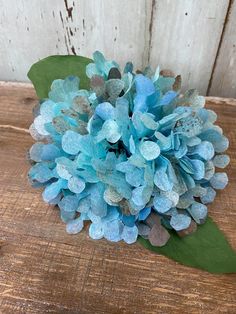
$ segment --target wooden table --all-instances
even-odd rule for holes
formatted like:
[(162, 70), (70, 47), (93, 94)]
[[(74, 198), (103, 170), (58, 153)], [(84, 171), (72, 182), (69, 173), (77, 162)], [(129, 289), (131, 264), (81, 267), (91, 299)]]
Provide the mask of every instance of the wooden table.
[[(27, 173), (29, 166), (25, 158), (27, 150), (33, 142), (27, 130), (32, 120), (32, 107), (37, 101), (34, 91), (30, 85), (20, 84), (0, 83), (0, 90), (0, 239), (1, 243), (0, 256), (0, 313), (92, 313), (96, 314), (103, 313), (225, 313), (236, 313), (236, 275), (213, 275), (206, 272), (182, 266), (162, 256), (157, 255), (145, 249), (138, 244), (128, 245), (124, 243), (113, 244), (104, 240), (96, 241), (89, 238), (86, 231), (74, 236), (66, 234), (65, 225), (61, 222), (57, 210), (43, 202), (39, 190), (32, 189), (27, 181)], [(219, 123), (223, 128), (231, 143), (229, 151), (231, 163), (227, 171), (231, 182), (226, 190), (219, 193), (214, 204), (210, 208), (210, 214), (227, 236), (232, 245), (236, 250), (236, 100), (230, 99), (209, 98), (207, 107), (215, 110), (219, 115)]]

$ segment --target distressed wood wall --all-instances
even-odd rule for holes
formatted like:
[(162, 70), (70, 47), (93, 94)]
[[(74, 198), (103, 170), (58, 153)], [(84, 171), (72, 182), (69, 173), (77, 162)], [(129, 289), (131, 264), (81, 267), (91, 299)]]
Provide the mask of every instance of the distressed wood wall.
[(137, 68), (141, 68), (149, 63), (155, 67), (159, 64), (163, 68), (170, 68), (177, 74), (182, 73), (185, 88), (196, 87), (203, 94), (230, 97), (236, 97), (236, 2), (232, 0), (119, 0), (11, 0), (0, 0), (0, 80), (8, 80), (27, 81), (27, 72), (31, 64), (42, 58), (52, 54), (77, 54), (91, 56), (93, 51), (98, 49), (104, 52), (107, 57), (114, 59), (123, 65), (125, 61), (132, 60)]

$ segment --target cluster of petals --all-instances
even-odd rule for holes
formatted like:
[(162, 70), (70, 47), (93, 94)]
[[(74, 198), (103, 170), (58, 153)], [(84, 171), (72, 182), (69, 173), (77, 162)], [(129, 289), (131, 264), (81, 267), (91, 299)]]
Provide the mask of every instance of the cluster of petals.
[(105, 238), (110, 241), (118, 241), (123, 240), (127, 243), (134, 243), (139, 235), (150, 240), (152, 245), (163, 247), (170, 237), (168, 230), (174, 229), (181, 236), (195, 231), (198, 225), (204, 223), (207, 216), (207, 204), (213, 202), (217, 189), (224, 189), (228, 181), (226, 173), (221, 171), (229, 162), (229, 157), (223, 153), (228, 147), (228, 139), (224, 136), (221, 128), (214, 124), (217, 117), (213, 111), (204, 108), (205, 99), (194, 90), (189, 90), (181, 95), (181, 76), (175, 77), (169, 72), (145, 68), (143, 72), (134, 73), (132, 63), (128, 62), (122, 72), (116, 62), (106, 60), (100, 52), (94, 52), (94, 63), (89, 64), (86, 69), (86, 74), (90, 81), (90, 87), (86, 90), (79, 88), (80, 79), (72, 76), (54, 81), (47, 99), (42, 100), (35, 112), (35, 119), (29, 130), (36, 142), (31, 148), (29, 153), (32, 166), (29, 172), (29, 179), (34, 187), (43, 187), (43, 201), (59, 206), (61, 219), (66, 223), (67, 233), (76, 234), (83, 229), (85, 221), (89, 221), (89, 236), (94, 239)]

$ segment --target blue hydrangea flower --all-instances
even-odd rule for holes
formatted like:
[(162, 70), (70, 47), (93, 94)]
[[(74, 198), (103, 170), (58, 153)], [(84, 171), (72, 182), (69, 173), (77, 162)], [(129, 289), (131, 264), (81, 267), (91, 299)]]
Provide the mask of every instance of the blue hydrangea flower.
[(107, 61), (100, 52), (94, 52), (94, 63), (88, 64), (86, 72), (91, 81), (91, 90), (81, 90), (79, 78), (70, 76), (63, 80), (54, 80), (47, 99), (41, 103), (29, 132), (36, 141), (29, 151), (30, 158), (33, 165), (29, 172), (29, 179), (33, 186), (43, 188), (43, 200), (50, 204), (59, 205), (61, 219), (66, 223), (67, 233), (76, 234), (83, 229), (84, 221), (90, 221), (89, 234), (92, 239), (105, 239), (116, 242), (122, 240), (128, 243), (134, 243), (139, 235), (149, 239), (152, 244), (162, 246), (169, 240), (168, 230), (173, 229), (177, 232), (196, 229), (192, 226), (204, 223), (207, 215), (207, 204), (212, 202), (216, 195), (216, 190), (225, 188), (228, 182), (227, 174), (223, 172), (216, 172), (216, 168), (225, 168), (229, 162), (229, 157), (223, 153), (228, 147), (228, 140), (223, 134), (221, 129), (215, 125), (216, 113), (204, 108), (205, 100), (194, 90), (190, 90), (181, 96), (180, 91), (181, 79), (158, 69), (154, 72), (148, 67), (142, 73), (134, 74), (132, 63), (127, 63), (122, 74), (118, 64), (113, 61)]

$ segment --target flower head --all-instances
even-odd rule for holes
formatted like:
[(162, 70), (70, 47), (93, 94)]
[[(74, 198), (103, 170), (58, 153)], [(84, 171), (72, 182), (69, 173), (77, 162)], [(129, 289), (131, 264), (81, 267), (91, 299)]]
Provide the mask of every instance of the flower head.
[(30, 149), (30, 157), (34, 164), (28, 173), (33, 186), (44, 188), (43, 199), (50, 204), (57, 204), (60, 209), (61, 218), (66, 224), (66, 231), (73, 234), (82, 231), (85, 219), (90, 221), (89, 234), (92, 239), (106, 238), (111, 241), (123, 240), (128, 243), (136, 242), (138, 234), (149, 239), (153, 245), (162, 246), (169, 240), (168, 229), (173, 229), (180, 234), (187, 234), (196, 229), (196, 225), (204, 223), (207, 215), (207, 204), (213, 201), (216, 194), (215, 190), (224, 188), (229, 180), (225, 172), (215, 172), (215, 167), (224, 168), (229, 162), (228, 156), (222, 153), (228, 148), (228, 139), (222, 134), (222, 130), (214, 124), (217, 115), (210, 110), (204, 108), (205, 100), (194, 90), (187, 91), (184, 95), (180, 94), (181, 77), (166, 76), (165, 72), (153, 71), (147, 67), (142, 73), (134, 74), (132, 63), (127, 63), (122, 75), (117, 63), (106, 60), (100, 52), (94, 52), (94, 63), (88, 64), (86, 73), (90, 80), (90, 90), (79, 89), (79, 78), (70, 76), (63, 80), (54, 80), (47, 99), (43, 101), (30, 129), (32, 137), (37, 141)]

